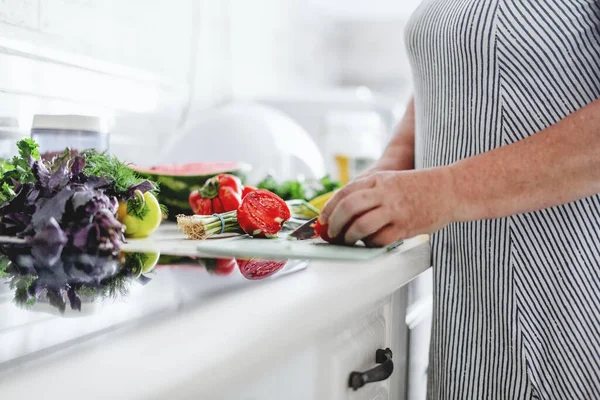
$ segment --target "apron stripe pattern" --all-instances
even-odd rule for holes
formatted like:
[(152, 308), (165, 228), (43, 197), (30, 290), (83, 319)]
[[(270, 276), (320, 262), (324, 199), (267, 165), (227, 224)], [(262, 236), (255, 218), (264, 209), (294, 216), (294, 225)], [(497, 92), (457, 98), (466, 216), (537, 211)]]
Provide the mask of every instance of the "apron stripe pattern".
[[(434, 277), (434, 316), (430, 356), (429, 399), (600, 399), (600, 196), (594, 196), (583, 200), (541, 211), (495, 220), (453, 224), (432, 236)], [(593, 0), (424, 0), (407, 25), (406, 41), (413, 69), (416, 122), (416, 167), (423, 168), (444, 165), (521, 140), (554, 124), (575, 111), (600, 98), (600, 1)]]

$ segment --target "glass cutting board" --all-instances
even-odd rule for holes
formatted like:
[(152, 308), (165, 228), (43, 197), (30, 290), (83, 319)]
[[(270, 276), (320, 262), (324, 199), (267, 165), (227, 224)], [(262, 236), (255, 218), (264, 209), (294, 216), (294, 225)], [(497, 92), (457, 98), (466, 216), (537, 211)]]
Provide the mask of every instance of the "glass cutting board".
[(333, 245), (317, 239), (299, 241), (285, 237), (274, 239), (254, 239), (247, 236), (240, 236), (215, 240), (198, 241), (197, 248), (202, 253), (240, 257), (267, 257), (289, 259), (310, 259), (352, 261), (364, 261), (376, 258), (400, 246), (402, 241), (393, 244), (384, 248), (368, 248), (358, 245), (353, 247)]

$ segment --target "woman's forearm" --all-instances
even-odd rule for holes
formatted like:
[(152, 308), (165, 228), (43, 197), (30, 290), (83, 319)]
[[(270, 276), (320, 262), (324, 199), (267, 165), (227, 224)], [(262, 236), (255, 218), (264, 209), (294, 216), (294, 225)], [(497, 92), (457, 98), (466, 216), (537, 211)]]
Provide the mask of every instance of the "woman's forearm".
[(455, 221), (465, 221), (496, 218), (538, 210), (570, 202), (600, 193), (600, 100), (597, 100), (554, 125), (528, 138), (477, 156), (465, 159), (449, 166), (440, 168), (452, 182), (455, 216)]
[(414, 110), (414, 101), (412, 98), (407, 106), (404, 116), (397, 127), (394, 136), (386, 148), (381, 158), (375, 164), (372, 169), (380, 171), (386, 170), (390, 171), (399, 170), (408, 170), (414, 168), (415, 121)]

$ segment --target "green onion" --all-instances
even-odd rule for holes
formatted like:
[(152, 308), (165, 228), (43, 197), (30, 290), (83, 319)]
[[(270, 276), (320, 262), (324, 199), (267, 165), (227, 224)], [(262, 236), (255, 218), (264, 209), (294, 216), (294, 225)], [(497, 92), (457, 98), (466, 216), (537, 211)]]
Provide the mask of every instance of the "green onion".
[(226, 213), (220, 214), (220, 218), (216, 216), (209, 216), (193, 215), (195, 216), (178, 215), (177, 218), (178, 227), (192, 240), (204, 240), (214, 235), (222, 233), (244, 233), (240, 227), (237, 220), (237, 211), (231, 211)]

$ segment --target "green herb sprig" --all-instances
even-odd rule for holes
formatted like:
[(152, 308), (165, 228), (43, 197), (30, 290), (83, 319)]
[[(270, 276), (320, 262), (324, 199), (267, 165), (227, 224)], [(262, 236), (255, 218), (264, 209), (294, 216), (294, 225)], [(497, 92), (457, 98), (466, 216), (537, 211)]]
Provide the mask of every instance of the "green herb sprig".
[(17, 142), (18, 154), (10, 160), (3, 160), (0, 164), (0, 203), (4, 203), (15, 197), (14, 186), (14, 181), (23, 184), (28, 183), (32, 183), (36, 180), (30, 167), (30, 159), (39, 160), (40, 158), (38, 143), (28, 137)]
[(309, 201), (323, 194), (331, 192), (340, 188), (341, 186), (339, 182), (332, 180), (329, 176), (325, 176), (317, 180), (309, 180), (305, 179), (297, 180), (288, 180), (280, 183), (271, 176), (268, 176), (260, 182), (257, 187), (260, 189), (268, 190), (276, 194), (284, 200), (300, 200)]
[[(86, 164), (83, 171), (86, 175), (93, 176), (102, 176), (110, 180), (113, 187), (114, 192), (119, 195), (126, 193), (131, 186), (136, 185), (147, 179), (141, 177), (134, 171), (115, 157), (92, 150), (87, 150), (82, 153), (86, 159)], [(152, 182), (157, 189), (154, 193), (158, 191), (158, 187), (156, 183)]]

